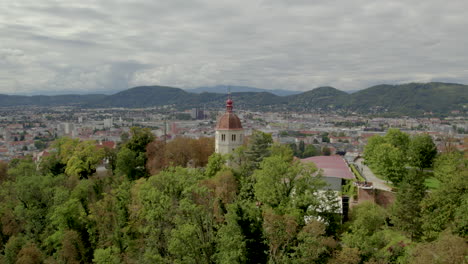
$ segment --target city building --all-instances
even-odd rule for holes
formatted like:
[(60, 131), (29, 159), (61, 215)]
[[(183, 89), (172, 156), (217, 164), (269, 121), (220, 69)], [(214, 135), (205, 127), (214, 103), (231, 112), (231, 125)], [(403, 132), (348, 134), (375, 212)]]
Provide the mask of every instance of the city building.
[(341, 156), (316, 156), (308, 158), (302, 159), (301, 162), (305, 163), (309, 163), (311, 162), (315, 164), (320, 171), (321, 169), (323, 179), (327, 184), (326, 189), (333, 190), (339, 192), (342, 190), (342, 186), (345, 184), (344, 180), (351, 180), (356, 179), (354, 175), (351, 171), (346, 162)]

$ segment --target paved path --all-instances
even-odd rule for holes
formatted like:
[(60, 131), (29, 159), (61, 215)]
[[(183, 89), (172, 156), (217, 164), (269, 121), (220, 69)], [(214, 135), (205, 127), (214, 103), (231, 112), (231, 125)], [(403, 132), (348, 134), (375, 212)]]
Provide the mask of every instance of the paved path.
[(386, 184), (384, 180), (377, 178), (369, 168), (369, 167), (365, 165), (361, 162), (365, 161), (361, 158), (360, 158), (358, 159), (357, 159), (355, 164), (362, 175), (368, 182), (372, 182), (374, 187), (377, 189), (388, 191), (391, 191), (391, 187), (390, 187)]

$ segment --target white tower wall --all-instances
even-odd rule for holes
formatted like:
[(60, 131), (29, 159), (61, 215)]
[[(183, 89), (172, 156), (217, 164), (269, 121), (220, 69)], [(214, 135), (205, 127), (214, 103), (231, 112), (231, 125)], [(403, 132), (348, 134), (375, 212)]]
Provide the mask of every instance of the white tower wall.
[(228, 154), (233, 153), (234, 150), (238, 147), (243, 145), (244, 139), (244, 131), (242, 130), (216, 130), (215, 135), (215, 152), (221, 154)]

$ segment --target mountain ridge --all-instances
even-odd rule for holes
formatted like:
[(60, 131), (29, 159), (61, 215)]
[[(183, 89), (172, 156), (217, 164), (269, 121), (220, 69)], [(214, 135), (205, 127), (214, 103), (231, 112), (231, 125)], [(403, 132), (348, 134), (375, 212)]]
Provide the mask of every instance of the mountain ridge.
[[(298, 94), (283, 96), (276, 95), (270, 92), (233, 92), (232, 96), (238, 109), (274, 111), (327, 112), (327, 111), (352, 112), (366, 114), (389, 115), (406, 115), (413, 116), (431, 112), (441, 115), (448, 115), (452, 111), (459, 111), (466, 114), (468, 106), (468, 86), (461, 84), (433, 82), (431, 83), (413, 83), (394, 85), (383, 84), (370, 87), (351, 94), (329, 86), (320, 87)], [(180, 110), (184, 110), (194, 107), (221, 108), (227, 94), (206, 92), (202, 93), (194, 93), (178, 88), (166, 86), (138, 86), (121, 91), (111, 95), (98, 94), (78, 95), (31, 96), (9, 95), (0, 94), (0, 107), (23, 106), (31, 105), (44, 106), (75, 105), (85, 107), (124, 107), (133, 108), (154, 107), (166, 105), (172, 105)]]
[(216, 85), (214, 86), (204, 86), (191, 89), (186, 89), (187, 92), (197, 93), (197, 94), (206, 92), (211, 93), (215, 93), (226, 94), (229, 88), (231, 91), (240, 92), (267, 92), (280, 96), (285, 96), (297, 94), (302, 93), (301, 91), (296, 91), (280, 89), (265, 89), (247, 86), (224, 85)]

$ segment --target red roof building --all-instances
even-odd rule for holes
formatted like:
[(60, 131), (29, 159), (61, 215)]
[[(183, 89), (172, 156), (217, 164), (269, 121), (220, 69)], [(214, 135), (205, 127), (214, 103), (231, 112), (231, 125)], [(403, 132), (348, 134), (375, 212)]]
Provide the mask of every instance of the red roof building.
[(98, 148), (104, 148), (106, 147), (110, 149), (114, 149), (115, 147), (116, 146), (114, 141), (103, 141), (99, 142), (96, 146)]
[(312, 162), (317, 166), (317, 168), (323, 170), (323, 177), (329, 177), (345, 179), (350, 180), (355, 178), (354, 174), (352, 173), (344, 159), (340, 156), (334, 155), (336, 156), (318, 156), (302, 159), (301, 158), (301, 162), (307, 163)]

